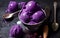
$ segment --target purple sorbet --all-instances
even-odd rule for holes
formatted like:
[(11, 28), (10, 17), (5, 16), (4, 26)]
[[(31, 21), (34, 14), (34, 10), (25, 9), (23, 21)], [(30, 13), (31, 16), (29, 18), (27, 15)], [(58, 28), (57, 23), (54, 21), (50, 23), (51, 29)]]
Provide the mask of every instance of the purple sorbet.
[(37, 6), (37, 5), (35, 1), (29, 1), (26, 5), (26, 11), (30, 11), (35, 10), (35, 9)]
[(12, 11), (12, 12), (16, 12), (14, 11), (18, 10), (18, 3), (14, 1), (10, 1), (9, 6), (8, 4), (8, 9)]
[(9, 36), (13, 37), (17, 37), (18, 35), (18, 37), (23, 35), (23, 31), (21, 27), (19, 25), (15, 25), (11, 27), (10, 31)]
[(29, 22), (31, 18), (28, 14), (29, 13), (24, 11), (20, 14), (22, 15), (19, 15), (19, 19), (23, 22), (28, 23)]
[(41, 21), (45, 18), (45, 14), (41, 11), (39, 11), (35, 12), (32, 16), (32, 20), (36, 22), (37, 23)]

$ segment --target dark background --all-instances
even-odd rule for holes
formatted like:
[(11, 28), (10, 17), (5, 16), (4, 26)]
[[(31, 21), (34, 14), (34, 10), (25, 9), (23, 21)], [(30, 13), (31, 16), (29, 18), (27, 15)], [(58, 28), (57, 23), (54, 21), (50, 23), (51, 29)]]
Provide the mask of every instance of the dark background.
[[(17, 24), (15, 23), (19, 20), (18, 17), (17, 17), (9, 23), (7, 24), (6, 25), (3, 21), (2, 15), (6, 13), (4, 12), (6, 9), (10, 0), (0, 0), (0, 38), (9, 38), (8, 34), (9, 32), (9, 30), (13, 24)], [(34, 0), (39, 3), (44, 10), (45, 6), (49, 6), (51, 11), (50, 12), (50, 16), (49, 20), (50, 26), (49, 24), (50, 28), (53, 21), (53, 2), (55, 1), (51, 0)], [(49, 30), (51, 30), (49, 32), (49, 36), (48, 34), (49, 38), (60, 38), (60, 26), (58, 30), (57, 32), (53, 32), (51, 27)], [(57, 0), (58, 4), (57, 9), (57, 21), (59, 24), (60, 25), (60, 1), (58, 0)], [(18, 2), (24, 1), (27, 2), (30, 0), (14, 0)]]

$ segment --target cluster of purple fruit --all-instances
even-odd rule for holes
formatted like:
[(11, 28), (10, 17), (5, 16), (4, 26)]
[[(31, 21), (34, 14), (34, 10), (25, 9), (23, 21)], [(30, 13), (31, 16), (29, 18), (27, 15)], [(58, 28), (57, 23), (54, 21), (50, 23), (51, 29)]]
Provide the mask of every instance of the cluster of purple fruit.
[[(44, 19), (45, 17), (45, 15), (43, 11), (42, 10), (35, 1), (29, 1), (28, 3), (24, 2), (22, 2), (18, 3), (14, 1), (10, 1), (10, 2), (6, 11), (8, 13), (12, 13), (18, 10), (20, 6), (22, 11), (21, 14), (20, 16), (19, 14), (19, 19), (23, 22), (25, 23), (32, 24), (38, 23)], [(18, 6), (19, 6), (19, 7), (18, 8)]]
[[(29, 1), (28, 3), (24, 2), (22, 2), (18, 3), (14, 1), (10, 1), (10, 2), (6, 11), (8, 13), (14, 12), (18, 10), (20, 8), (18, 6), (22, 7), (22, 11), (20, 15), (19, 16), (20, 21), (25, 23), (32, 24), (38, 23), (44, 19), (45, 17), (45, 15), (41, 8), (39, 7), (35, 1)], [(13, 37), (15, 37), (23, 35), (23, 31), (21, 27), (17, 25), (14, 25), (10, 30), (10, 34), (9, 35)]]
[(45, 17), (45, 15), (41, 8), (39, 7), (35, 1), (29, 1), (24, 7), (26, 8), (23, 8), (23, 10), (19, 16), (19, 18), (23, 23), (27, 23), (32, 25), (33, 24), (38, 23), (44, 19)]

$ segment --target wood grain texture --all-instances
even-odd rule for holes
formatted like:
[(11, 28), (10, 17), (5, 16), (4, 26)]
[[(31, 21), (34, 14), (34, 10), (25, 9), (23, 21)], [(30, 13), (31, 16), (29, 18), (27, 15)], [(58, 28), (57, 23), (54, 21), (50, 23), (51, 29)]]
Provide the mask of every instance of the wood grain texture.
[(46, 26), (48, 25), (44, 26), (43, 34), (43, 38), (47, 38), (48, 34), (48, 26)]

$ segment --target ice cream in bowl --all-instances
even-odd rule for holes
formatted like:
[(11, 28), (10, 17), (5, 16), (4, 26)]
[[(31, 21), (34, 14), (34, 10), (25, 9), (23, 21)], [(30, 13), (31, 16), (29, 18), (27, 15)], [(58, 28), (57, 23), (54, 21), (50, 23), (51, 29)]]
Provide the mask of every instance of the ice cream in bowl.
[[(18, 14), (18, 17), (19, 19), (24, 25), (28, 26), (28, 28), (31, 28), (33, 31), (36, 28), (41, 25), (45, 20), (46, 19), (46, 12), (43, 9), (37, 5), (37, 3), (35, 1), (29, 1), (25, 6), (25, 8), (22, 10), (22, 12)], [(34, 28), (34, 29), (32, 29), (32, 28)], [(31, 28), (31, 27), (33, 27)]]

